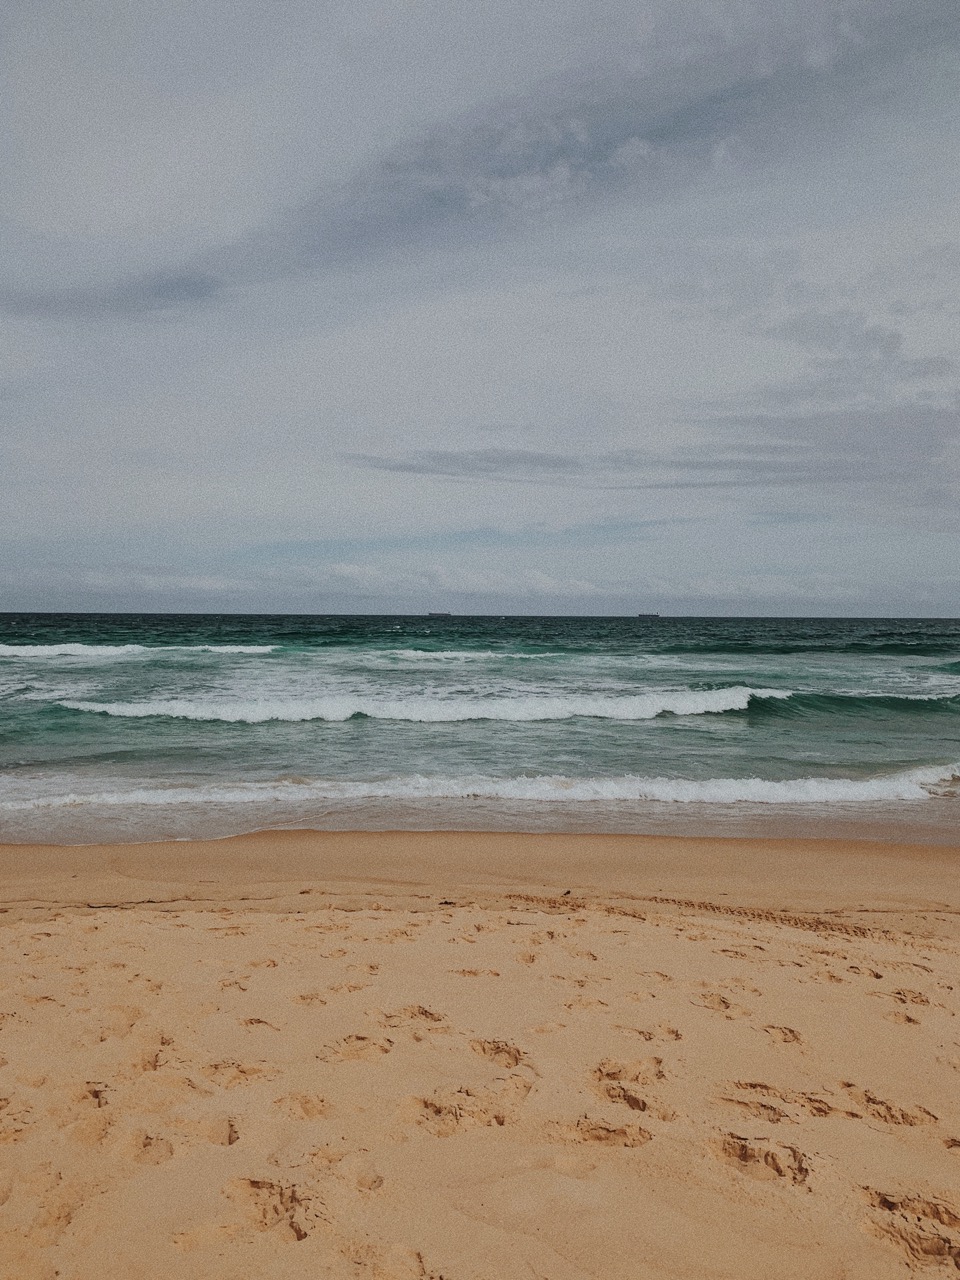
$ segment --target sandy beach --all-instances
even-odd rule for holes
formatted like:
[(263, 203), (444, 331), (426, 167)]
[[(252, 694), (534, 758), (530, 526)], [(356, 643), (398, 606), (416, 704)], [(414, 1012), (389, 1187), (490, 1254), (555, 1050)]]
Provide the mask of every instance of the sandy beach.
[(857, 842), (669, 839), (631, 836), (283, 832), (216, 841), (97, 847), (0, 846), (0, 1275), (21, 1280), (182, 1277), (186, 1280), (309, 1277), (457, 1280), (708, 1277), (870, 1280), (956, 1272), (960, 1259), (960, 849)]

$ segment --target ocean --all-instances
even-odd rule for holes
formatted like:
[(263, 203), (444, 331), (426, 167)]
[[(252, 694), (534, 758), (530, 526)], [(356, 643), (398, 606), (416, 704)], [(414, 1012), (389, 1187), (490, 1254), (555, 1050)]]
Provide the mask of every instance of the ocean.
[(266, 828), (365, 828), (571, 830), (726, 835), (849, 835), (955, 843), (960, 830), (960, 620), (656, 618), (0, 614), (0, 840), (74, 843), (221, 836)]

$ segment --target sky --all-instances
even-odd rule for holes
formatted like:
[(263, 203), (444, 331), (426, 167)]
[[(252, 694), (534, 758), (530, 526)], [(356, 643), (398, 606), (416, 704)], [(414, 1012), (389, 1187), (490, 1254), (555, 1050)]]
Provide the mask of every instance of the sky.
[(567, 614), (960, 615), (960, 5), (952, 0), (479, 0), (231, 0), (6, 0), (0, 15), (0, 525), (0, 610)]

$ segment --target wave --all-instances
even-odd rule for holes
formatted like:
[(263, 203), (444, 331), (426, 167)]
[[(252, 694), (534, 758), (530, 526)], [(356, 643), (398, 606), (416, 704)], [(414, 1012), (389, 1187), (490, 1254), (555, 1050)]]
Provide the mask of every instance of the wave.
[(656, 628), (651, 645), (661, 652), (794, 655), (848, 654), (917, 657), (960, 656), (960, 619), (798, 619), (705, 619), (678, 621), (672, 626)]
[(476, 720), (491, 720), (524, 722), (592, 718), (634, 721), (652, 719), (661, 715), (702, 715), (746, 710), (754, 699), (786, 699), (792, 695), (786, 691), (739, 686), (716, 690), (690, 691), (661, 691), (629, 696), (580, 695), (556, 696), (519, 695), (481, 698), (410, 698), (395, 700), (347, 695), (308, 699), (241, 702), (177, 699), (111, 703), (63, 699), (58, 705), (70, 710), (128, 718), (164, 717), (200, 721), (258, 724), (272, 721), (299, 722), (315, 720), (341, 722), (357, 717), (426, 723), (445, 723)]
[(32, 687), (30, 684), (25, 684), (21, 681), (0, 681), (0, 699), (2, 699), (31, 692)]
[(793, 692), (788, 700), (750, 702), (750, 714), (764, 717), (798, 718), (810, 716), (856, 715), (861, 718), (886, 716), (890, 713), (939, 713), (956, 714), (960, 709), (960, 689), (931, 693), (894, 694), (866, 691), (823, 693), (805, 693)]
[(57, 644), (32, 644), (20, 645), (0, 644), (0, 658), (53, 658), (62, 657), (105, 658), (120, 657), (146, 653), (152, 655), (174, 652), (198, 652), (236, 654), (257, 654), (274, 652), (278, 645), (233, 645), (229, 644), (169, 645), (148, 646), (139, 644), (101, 645), (78, 643), (61, 643)]
[(892, 695), (864, 691), (826, 694), (734, 686), (713, 690), (656, 691), (634, 695), (517, 693), (509, 696), (442, 697), (412, 696), (397, 699), (349, 694), (307, 698), (227, 700), (171, 698), (112, 703), (63, 698), (56, 705), (69, 710), (125, 718), (170, 718), (205, 722), (248, 723), (325, 721), (341, 722), (356, 718), (424, 723), (447, 723), (482, 720), (528, 722), (589, 718), (619, 721), (643, 721), (666, 715), (685, 716), (746, 712), (751, 716), (795, 719), (826, 716), (886, 717), (891, 713), (956, 714), (960, 709), (960, 691)]
[[(273, 644), (261, 645), (227, 644), (220, 645), (208, 644), (206, 645), (176, 646), (181, 651), (194, 651), (214, 653), (237, 654), (266, 654), (275, 652), (278, 646)], [(173, 648), (174, 646), (167, 646), (167, 648)]]
[(745, 655), (752, 656), (765, 655), (780, 656), (837, 654), (918, 657), (937, 657), (955, 654), (957, 649), (957, 637), (953, 635), (941, 641), (932, 640), (850, 640), (844, 639), (819, 641), (809, 637), (799, 637), (795, 640), (776, 641), (759, 638), (755, 641), (691, 641), (658, 646), (657, 651), (666, 654), (689, 655)]
[(644, 802), (719, 805), (744, 804), (796, 805), (853, 804), (925, 800), (946, 794), (960, 781), (960, 762), (951, 765), (920, 768), (869, 778), (802, 777), (777, 781), (755, 777), (695, 780), (627, 775), (614, 778), (572, 778), (556, 775), (524, 776), (501, 778), (479, 775), (460, 777), (397, 776), (367, 781), (285, 779), (229, 785), (211, 784), (192, 786), (134, 786), (121, 790), (41, 796), (0, 802), (0, 811), (26, 811), (52, 808), (262, 804), (283, 807), (383, 800), (404, 801), (476, 800), (561, 803), (582, 802)]

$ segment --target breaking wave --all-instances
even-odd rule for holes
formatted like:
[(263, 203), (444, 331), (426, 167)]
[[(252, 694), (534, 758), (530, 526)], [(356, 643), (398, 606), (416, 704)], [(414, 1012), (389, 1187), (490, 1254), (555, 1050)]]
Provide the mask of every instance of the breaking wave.
[(71, 710), (128, 718), (166, 717), (189, 720), (255, 724), (273, 721), (299, 722), (312, 720), (342, 722), (357, 717), (427, 723), (445, 723), (476, 720), (525, 721), (551, 721), (581, 718), (620, 720), (648, 720), (664, 714), (683, 716), (746, 710), (753, 699), (786, 699), (792, 695), (786, 691), (740, 687), (697, 691), (660, 691), (628, 696), (600, 695), (537, 696), (532, 694), (481, 698), (443, 698), (413, 697), (397, 700), (347, 695), (302, 699), (219, 701), (200, 699), (171, 699), (110, 703), (63, 699), (58, 705)]
[(922, 801), (949, 793), (960, 780), (960, 764), (912, 769), (869, 778), (802, 777), (775, 781), (756, 777), (694, 780), (627, 775), (614, 778), (573, 778), (557, 775), (498, 778), (481, 775), (462, 777), (395, 776), (377, 780), (293, 779), (225, 785), (132, 785), (128, 788), (87, 793), (73, 792), (0, 802), (0, 811), (21, 811), (73, 807), (112, 807), (257, 804), (297, 810), (306, 805), (346, 803), (379, 800), (476, 800), (567, 803), (572, 802), (646, 802), (717, 805), (748, 804), (793, 805), (855, 804), (890, 801)]
[(960, 689), (953, 687), (938, 692), (893, 694), (882, 692), (871, 692), (793, 693), (788, 700), (768, 701), (751, 705), (750, 712), (777, 717), (797, 718), (808, 716), (828, 716), (843, 715), (864, 718), (888, 717), (889, 713), (955, 713), (960, 710)]

